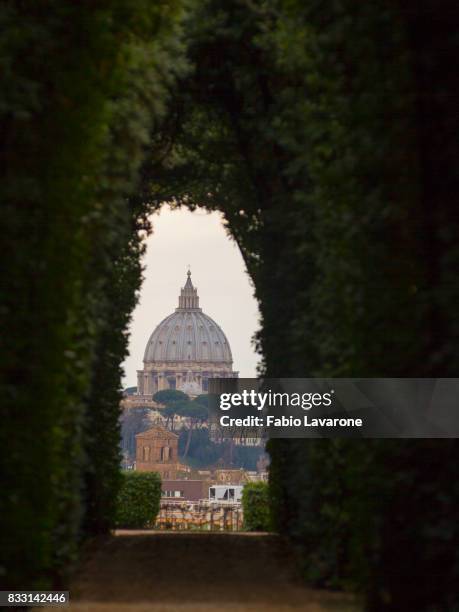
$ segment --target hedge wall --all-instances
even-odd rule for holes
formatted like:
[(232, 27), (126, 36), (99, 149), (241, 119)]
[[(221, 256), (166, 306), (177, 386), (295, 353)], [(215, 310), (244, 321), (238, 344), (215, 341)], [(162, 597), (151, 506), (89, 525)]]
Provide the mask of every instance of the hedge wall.
[(0, 571), (5, 588), (47, 588), (60, 581), (74, 559), (80, 537), (106, 528), (113, 516), (113, 503), (118, 477), (118, 412), (121, 363), (126, 351), (126, 327), (140, 281), (139, 241), (145, 215), (145, 203), (130, 199), (149, 138), (164, 110), (168, 88), (183, 65), (177, 27), (181, 14), (181, 2), (137, 2), (104, 0), (99, 3), (44, 0), (38, 3), (4, 2), (0, 8), (2, 35), (0, 58), (2, 80), (0, 110), (2, 141), (2, 290), (1, 323), (2, 471), (1, 520), (4, 537), (0, 554)]
[(159, 475), (155, 473), (123, 472), (121, 475), (121, 484), (116, 502), (115, 525), (120, 528), (140, 529), (153, 526), (160, 508), (161, 488), (161, 480)]
[[(441, 7), (426, 1), (408, 9), (396, 3), (330, 3), (325, 7), (313, 3), (292, 5), (277, 36), (290, 71), (303, 64), (308, 73), (308, 102), (304, 115), (305, 157), (312, 189), (297, 193), (297, 200), (313, 210), (313, 216), (303, 220), (303, 235), (310, 234), (310, 248), (297, 245), (297, 252), (310, 253), (309, 261), (294, 258), (304, 279), (292, 323), (293, 341), (301, 349), (288, 369), (275, 359), (275, 349), (265, 358), (271, 375), (378, 376), (454, 376), (457, 369), (457, 329), (452, 311), (458, 285), (452, 281), (458, 253), (453, 237), (457, 234), (457, 220), (437, 174), (457, 193), (457, 145), (452, 142), (447, 126), (457, 126), (457, 117), (444, 94), (452, 85), (444, 60), (457, 54), (457, 40), (450, 25), (454, 12), (451, 2)], [(457, 535), (454, 515), (459, 507), (459, 492), (455, 470), (459, 449), (456, 440), (409, 441), (281, 441), (271, 444), (271, 492), (278, 528), (291, 536), (304, 552), (304, 574), (316, 585), (360, 588), (364, 593), (370, 610), (453, 610), (457, 605), (458, 556), (453, 542)], [(434, 157), (440, 149), (439, 134), (443, 136), (447, 153), (440, 153), (443, 168)], [(303, 40), (306, 53), (300, 57), (297, 43)], [(298, 28), (300, 14), (306, 26)]]
[[(230, 232), (240, 247), (260, 304), (261, 326), (256, 341), (263, 357), (262, 372), (268, 376), (454, 376), (458, 366), (458, 328), (454, 311), (459, 285), (454, 281), (458, 260), (458, 219), (451, 194), (458, 193), (456, 83), (451, 67), (457, 54), (455, 3), (420, 2), (287, 0), (223, 3), (212, 0), (202, 3), (187, 23), (190, 62), (196, 67), (174, 94), (163, 136), (172, 153), (167, 165), (153, 158), (146, 173), (153, 177), (152, 200), (223, 210)], [(455, 469), (459, 449), (455, 441), (278, 441), (271, 443), (270, 492), (278, 530), (289, 535), (303, 551), (305, 576), (315, 584), (363, 589), (370, 610), (453, 608), (457, 575), (455, 511), (459, 506)], [(442, 567), (431, 580), (433, 566)]]
[(244, 529), (248, 531), (270, 531), (271, 527), (271, 521), (268, 488), (267, 483), (261, 482), (245, 483), (242, 493), (242, 502), (244, 521)]

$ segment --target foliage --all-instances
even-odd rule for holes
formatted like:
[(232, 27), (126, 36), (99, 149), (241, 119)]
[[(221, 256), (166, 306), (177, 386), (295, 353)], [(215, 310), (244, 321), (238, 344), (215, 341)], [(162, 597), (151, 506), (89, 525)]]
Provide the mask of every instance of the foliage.
[(255, 471), (257, 468), (257, 461), (264, 455), (265, 451), (264, 447), (236, 445), (227, 443), (225, 444), (226, 450), (224, 457), (228, 457), (227, 464), (245, 469), (251, 471)]
[(187, 441), (183, 450), (182, 458), (185, 459), (188, 454), (192, 439), (193, 431), (198, 424), (202, 424), (208, 419), (208, 410), (206, 406), (201, 403), (198, 403), (194, 401), (187, 401), (185, 402), (178, 402), (174, 405), (175, 409), (175, 413), (189, 420), (189, 425), (187, 429)]
[[(239, 446), (231, 443), (231, 441), (219, 442), (213, 441), (210, 437), (208, 427), (194, 429), (186, 457), (186, 463), (195, 467), (205, 468), (219, 466), (227, 466), (233, 468), (242, 468), (248, 470), (256, 470), (258, 460), (264, 452), (264, 448), (260, 447), (255, 447)], [(178, 444), (179, 454), (182, 460), (189, 436), (189, 430), (183, 427), (179, 432), (179, 440)]]
[(162, 414), (167, 419), (166, 423), (166, 427), (169, 427), (170, 421), (172, 425), (171, 429), (174, 431), (174, 417), (180, 413), (180, 407), (188, 402), (189, 400), (188, 396), (183, 391), (172, 389), (166, 389), (156, 392), (153, 396), (153, 400), (158, 403), (163, 405)]
[(164, 409), (161, 411), (162, 416), (166, 418), (166, 428), (170, 427), (171, 431), (174, 431), (174, 419), (177, 414), (177, 408), (176, 404), (172, 403), (171, 403), (167, 405), (166, 405)]
[(198, 423), (202, 423), (206, 421), (208, 417), (208, 411), (206, 406), (201, 403), (198, 403), (194, 401), (188, 401), (186, 402), (180, 402), (175, 405), (177, 414), (183, 417), (190, 419), (191, 423), (194, 425)]
[(164, 111), (167, 91), (184, 65), (178, 26), (181, 15), (180, 2), (137, 3), (104, 0), (95, 6), (63, 0), (57, 3), (46, 0), (37, 4), (6, 2), (0, 8), (3, 36), (0, 51), (2, 81), (0, 111), (2, 142), (3, 261), (8, 269), (3, 271), (1, 311), (2, 482), (6, 492), (0, 499), (4, 538), (1, 549), (0, 572), (7, 588), (47, 588), (61, 581), (73, 563), (81, 536), (107, 529), (112, 519), (119, 468), (119, 433), (120, 365), (126, 353), (126, 329), (140, 282), (141, 235), (145, 233), (146, 201), (131, 197), (148, 141)]
[(242, 503), (244, 519), (244, 529), (248, 531), (271, 531), (271, 522), (269, 501), (268, 488), (267, 483), (262, 482), (246, 483), (242, 491)]
[(171, 389), (166, 389), (156, 392), (153, 396), (153, 401), (166, 406), (172, 403), (180, 402), (188, 400), (188, 396), (183, 392), (179, 390)]
[(128, 453), (131, 458), (135, 458), (136, 450), (136, 440), (135, 436), (139, 433), (145, 431), (151, 427), (151, 422), (149, 418), (150, 409), (146, 408), (132, 408), (122, 413), (120, 420), (121, 450)]
[[(196, 467), (207, 467), (215, 465), (221, 457), (224, 450), (221, 445), (217, 444), (210, 439), (208, 428), (202, 428), (194, 431), (190, 442), (186, 458), (186, 462)], [(182, 460), (188, 440), (189, 434), (188, 429), (182, 428), (179, 433), (178, 450)]]
[(205, 406), (208, 410), (209, 406), (209, 395), (207, 394), (202, 394), (197, 396), (192, 400), (192, 401), (197, 404)]
[[(263, 357), (262, 371), (265, 376), (454, 376), (458, 363), (458, 326), (451, 307), (459, 299), (455, 273), (459, 256), (457, 244), (458, 222), (449, 193), (458, 192), (456, 116), (450, 93), (454, 77), (448, 67), (457, 53), (452, 1), (441, 7), (430, 0), (408, 8), (399, 2), (267, 0), (223, 4), (217, 0), (202, 1), (187, 22), (190, 61), (195, 67), (175, 91), (161, 139), (170, 152), (166, 163), (152, 156), (144, 172), (150, 180), (151, 201), (223, 210), (229, 233), (236, 240), (254, 284), (262, 318), (256, 343)], [(271, 465), (270, 492), (278, 529), (292, 538), (303, 551), (307, 577), (316, 584), (361, 588), (372, 611), (452, 606), (458, 564), (453, 545), (454, 512), (458, 499), (454, 470), (459, 450), (456, 442), (424, 441), (275, 440), (270, 443)], [(415, 508), (400, 503), (407, 482), (421, 482), (427, 456), (430, 466), (427, 481), (439, 480), (437, 495), (444, 501), (433, 511), (420, 486), (410, 489)], [(416, 574), (396, 548), (401, 540), (412, 553), (424, 547)], [(429, 579), (433, 559), (445, 569), (435, 585)], [(424, 577), (422, 590), (408, 576)], [(445, 526), (432, 536), (430, 522)]]
[(118, 495), (116, 503), (116, 527), (123, 528), (139, 529), (153, 526), (159, 511), (161, 492), (161, 480), (158, 474), (154, 473), (122, 472), (122, 483)]

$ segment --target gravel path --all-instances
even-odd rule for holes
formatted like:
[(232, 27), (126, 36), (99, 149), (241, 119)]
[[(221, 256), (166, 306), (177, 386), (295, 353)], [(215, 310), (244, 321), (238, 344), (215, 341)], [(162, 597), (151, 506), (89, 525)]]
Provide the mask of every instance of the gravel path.
[(179, 611), (194, 612), (219, 610), (235, 612), (303, 610), (309, 612), (323, 612), (327, 611), (354, 612), (358, 610), (350, 597), (306, 588), (295, 574), (292, 555), (281, 538), (270, 534), (252, 534), (196, 532), (192, 533), (139, 531), (119, 531), (113, 536), (93, 545), (87, 552), (87, 557), (71, 588), (71, 609), (77, 611), (112, 612), (172, 612)]

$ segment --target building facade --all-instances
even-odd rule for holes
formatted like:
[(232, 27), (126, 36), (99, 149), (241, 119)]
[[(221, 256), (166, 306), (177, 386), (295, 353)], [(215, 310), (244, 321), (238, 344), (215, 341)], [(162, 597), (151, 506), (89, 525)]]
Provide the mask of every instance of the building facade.
[(213, 482), (209, 480), (203, 480), (193, 479), (172, 480), (162, 480), (161, 486), (162, 490), (161, 495), (164, 500), (172, 500), (198, 501), (209, 497), (209, 489)]
[(233, 370), (233, 362), (231, 350), (228, 340), (219, 325), (200, 308), (198, 293), (191, 280), (191, 274), (188, 270), (186, 282), (180, 293), (178, 307), (155, 328), (148, 341), (144, 354), (143, 369), (138, 371), (137, 401), (142, 400), (148, 401), (157, 391), (165, 389), (179, 389), (190, 395), (196, 395), (207, 392), (209, 379), (226, 377), (231, 378), (237, 377), (238, 373)]
[(159, 473), (162, 479), (175, 479), (191, 471), (189, 467), (184, 465), (179, 462), (178, 451), (178, 435), (160, 426), (156, 426), (136, 435), (136, 460), (135, 469), (139, 471)]

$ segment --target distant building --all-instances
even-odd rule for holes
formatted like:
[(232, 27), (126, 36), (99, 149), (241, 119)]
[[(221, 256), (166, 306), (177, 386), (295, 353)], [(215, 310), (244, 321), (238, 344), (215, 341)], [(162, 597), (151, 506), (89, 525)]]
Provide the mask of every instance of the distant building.
[(208, 498), (209, 493), (209, 487), (211, 486), (211, 482), (206, 480), (185, 479), (175, 480), (162, 480), (162, 490), (161, 495), (164, 500), (169, 499), (191, 501), (197, 501)]
[(214, 470), (214, 479), (217, 484), (224, 484), (239, 485), (247, 483), (249, 479), (245, 470), (241, 468), (239, 469), (232, 469), (222, 468)]
[(160, 504), (160, 509), (155, 525), (156, 529), (166, 529), (179, 530), (188, 529), (211, 530), (240, 530), (243, 525), (243, 511), (241, 503), (242, 485), (216, 485), (208, 481), (200, 480), (182, 480), (163, 480), (162, 485), (162, 494)]
[(160, 426), (156, 426), (136, 435), (136, 471), (158, 472), (162, 479), (175, 479), (181, 475), (190, 471), (189, 467), (180, 463), (178, 456), (178, 435)]
[(197, 290), (193, 285), (189, 271), (186, 282), (179, 297), (178, 307), (155, 328), (148, 341), (144, 354), (143, 369), (138, 371), (138, 381), (136, 394), (124, 397), (125, 405), (148, 405), (152, 397), (157, 391), (165, 389), (179, 389), (192, 396), (207, 392), (209, 378), (233, 378), (238, 376), (238, 372), (233, 371), (233, 361), (229, 342), (219, 325), (200, 308)]

